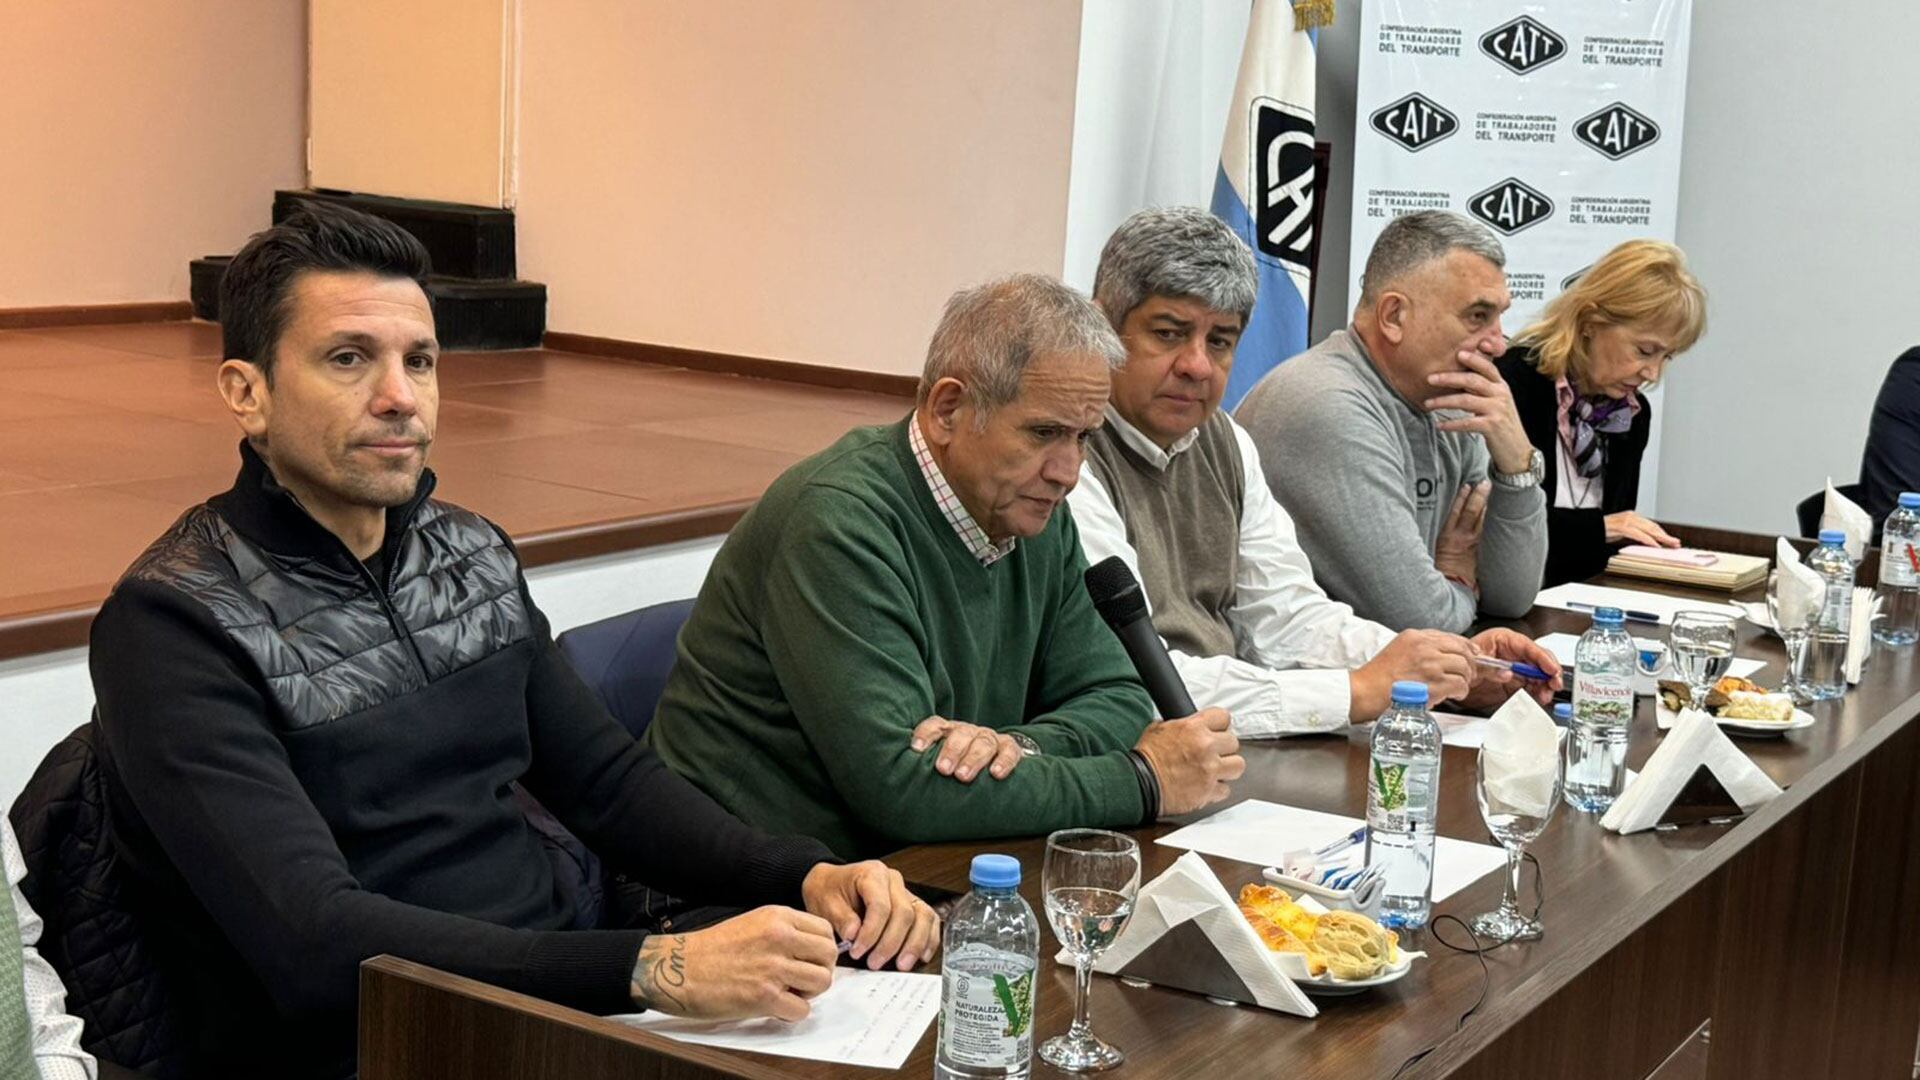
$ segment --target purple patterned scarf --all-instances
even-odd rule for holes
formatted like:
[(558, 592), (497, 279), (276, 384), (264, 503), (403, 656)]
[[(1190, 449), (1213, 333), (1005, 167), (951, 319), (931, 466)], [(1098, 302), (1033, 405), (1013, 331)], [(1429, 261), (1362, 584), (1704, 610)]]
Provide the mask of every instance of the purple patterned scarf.
[(1577, 472), (1584, 477), (1599, 477), (1605, 469), (1605, 455), (1600, 452), (1600, 434), (1617, 435), (1630, 429), (1638, 404), (1633, 394), (1619, 400), (1604, 395), (1575, 396), (1570, 403), (1564, 399), (1573, 393), (1568, 387), (1561, 403), (1572, 433), (1572, 452)]

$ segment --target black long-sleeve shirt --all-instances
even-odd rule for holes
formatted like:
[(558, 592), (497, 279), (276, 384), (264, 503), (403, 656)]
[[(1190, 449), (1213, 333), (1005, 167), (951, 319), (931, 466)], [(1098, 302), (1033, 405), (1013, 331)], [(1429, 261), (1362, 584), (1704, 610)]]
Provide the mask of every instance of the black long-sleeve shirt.
[(576, 912), (507, 786), (516, 779), (604, 858), (674, 895), (738, 904), (796, 903), (806, 871), (832, 857), (816, 840), (772, 837), (740, 823), (630, 737), (559, 654), (521, 579), (518, 584), (535, 632), (413, 691), (358, 713), (303, 727), (284, 724), (267, 678), (205, 605), (185, 590), (136, 579), (122, 582), (94, 622), (90, 660), (106, 754), (115, 835), (165, 967), (180, 982), (199, 1054), (221, 1075), (342, 1075), (350, 1071), (359, 962), (387, 952), (576, 1007), (606, 1011), (631, 1008), (626, 989), (643, 933), (627, 930), (570, 930)]
[(1920, 491), (1920, 346), (1906, 351), (1893, 362), (1877, 396), (1864, 449), (1860, 475), (1862, 490), (1861, 506), (1874, 518), (1875, 536), (1903, 492)]
[(1644, 398), (1627, 431), (1616, 435), (1599, 434), (1604, 463), (1601, 505), (1595, 508), (1571, 509), (1554, 506), (1562, 469), (1557, 383), (1538, 372), (1532, 351), (1513, 347), (1496, 364), (1514, 397), (1517, 412), (1533, 446), (1541, 451), (1547, 464), (1541, 486), (1548, 506), (1548, 554), (1542, 587), (1590, 578), (1602, 572), (1620, 544), (1606, 540), (1606, 515), (1636, 509), (1642, 457), (1650, 437), (1652, 406)]

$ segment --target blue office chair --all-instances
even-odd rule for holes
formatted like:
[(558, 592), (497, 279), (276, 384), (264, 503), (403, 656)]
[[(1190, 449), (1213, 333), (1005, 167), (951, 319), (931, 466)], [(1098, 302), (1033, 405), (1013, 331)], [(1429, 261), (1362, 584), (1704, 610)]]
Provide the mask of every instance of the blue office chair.
[(558, 647), (590, 687), (594, 688), (613, 715), (637, 738), (647, 729), (674, 663), (677, 637), (695, 602), (688, 599), (654, 605), (568, 630), (557, 638)]

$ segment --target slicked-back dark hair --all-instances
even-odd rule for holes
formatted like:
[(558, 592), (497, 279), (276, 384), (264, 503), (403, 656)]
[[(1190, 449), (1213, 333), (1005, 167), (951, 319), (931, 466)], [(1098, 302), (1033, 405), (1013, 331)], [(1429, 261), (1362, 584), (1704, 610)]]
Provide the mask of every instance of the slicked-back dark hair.
[(390, 222), (347, 207), (319, 202), (304, 202), (282, 222), (251, 237), (230, 263), (221, 281), (220, 302), (224, 357), (247, 360), (260, 368), (271, 383), (275, 350), (289, 318), (289, 300), (296, 277), (306, 271), (363, 271), (386, 277), (409, 278), (425, 289), (431, 263), (427, 251), (414, 236)]

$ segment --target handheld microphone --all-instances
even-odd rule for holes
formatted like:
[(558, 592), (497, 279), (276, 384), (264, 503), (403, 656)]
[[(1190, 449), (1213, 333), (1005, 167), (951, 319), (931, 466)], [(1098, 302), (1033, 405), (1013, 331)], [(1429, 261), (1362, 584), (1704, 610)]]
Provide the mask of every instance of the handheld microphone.
[(1111, 556), (1089, 568), (1084, 575), (1085, 584), (1096, 608), (1123, 645), (1161, 716), (1166, 719), (1178, 719), (1192, 715), (1197, 710), (1149, 616), (1144, 592), (1137, 579), (1120, 556)]

